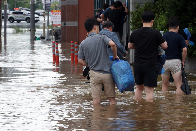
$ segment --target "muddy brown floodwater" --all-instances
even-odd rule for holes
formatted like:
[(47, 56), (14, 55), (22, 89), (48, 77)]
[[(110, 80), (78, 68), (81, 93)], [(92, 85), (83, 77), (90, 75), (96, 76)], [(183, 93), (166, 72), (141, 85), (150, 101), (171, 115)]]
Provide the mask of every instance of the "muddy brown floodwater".
[[(117, 105), (110, 107), (107, 99), (103, 94), (101, 106), (93, 106), (89, 84), (87, 79), (82, 76), (82, 66), (71, 63), (70, 56), (70, 43), (59, 43), (60, 61), (59, 67), (54, 66), (52, 60), (52, 43), (38, 40), (33, 43), (30, 42), (30, 36), (29, 32), (21, 34), (13, 34), (12, 29), (8, 29), (7, 41), (6, 45), (2, 40), (0, 47), (0, 131), (11, 130), (16, 130), (20, 131), (24, 130), (35, 131), (47, 131), (51, 130), (68, 131), (130, 131), (145, 130), (149, 131), (156, 130), (164, 131), (175, 130), (196, 130), (196, 94), (195, 90), (196, 86), (196, 72), (193, 71), (188, 74), (188, 82), (192, 89), (192, 94), (187, 96), (186, 95), (180, 96), (175, 96), (175, 85), (171, 82), (169, 90), (166, 94), (161, 94), (161, 77), (158, 78), (158, 86), (155, 90), (153, 103), (148, 103), (144, 101), (138, 102), (134, 100), (134, 92), (128, 92), (120, 93), (116, 88), (116, 93)], [(38, 36), (42, 35), (42, 30), (37, 29), (36, 34)], [(145, 92), (143, 96), (145, 99)]]

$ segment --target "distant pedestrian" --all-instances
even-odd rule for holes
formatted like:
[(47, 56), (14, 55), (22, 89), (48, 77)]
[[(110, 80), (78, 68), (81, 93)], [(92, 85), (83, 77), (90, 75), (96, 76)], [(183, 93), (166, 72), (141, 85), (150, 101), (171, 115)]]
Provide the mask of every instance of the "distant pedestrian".
[[(99, 8), (96, 13), (95, 17), (96, 19), (100, 17), (99, 14), (102, 10), (103, 9)], [(99, 21), (98, 20), (98, 22), (99, 22)]]
[(100, 16), (102, 20), (102, 24), (103, 23), (106, 21), (107, 21), (108, 16), (110, 11), (114, 9), (114, 6), (115, 2), (113, 2), (111, 6), (106, 9)]
[(104, 91), (109, 100), (110, 104), (116, 104), (115, 95), (115, 85), (110, 71), (111, 63), (108, 52), (107, 51), (108, 46), (111, 46), (111, 48), (113, 52), (113, 59), (118, 58), (117, 53), (117, 49), (115, 43), (105, 35), (101, 35), (97, 33), (99, 33), (99, 24), (95, 18), (88, 18), (85, 22), (84, 24), (86, 29), (88, 33), (88, 37), (84, 40), (81, 43), (79, 47), (78, 62), (79, 63), (84, 66), (88, 66), (90, 69), (90, 83), (92, 94), (93, 100), (93, 104), (100, 104), (101, 98), (102, 87), (104, 86)]
[[(127, 52), (123, 46), (120, 42), (118, 37), (116, 33), (112, 32), (114, 26), (112, 22), (108, 21), (107, 21), (103, 23), (103, 29), (98, 33), (104, 35), (105, 35), (111, 39), (116, 45), (117, 49), (117, 53), (118, 57), (122, 60), (125, 59), (122, 57), (127, 55)], [(113, 54), (112, 50), (110, 49), (112, 48), (108, 48), (108, 52), (111, 57)]]
[(149, 11), (142, 13), (142, 17), (143, 27), (135, 30), (132, 33), (130, 37), (130, 41), (128, 45), (129, 50), (130, 49), (135, 49), (134, 60), (134, 73), (135, 81), (137, 86), (136, 87), (135, 98), (138, 100), (142, 99), (142, 93), (145, 87), (146, 95), (146, 100), (149, 101), (153, 101), (153, 97), (154, 87), (157, 87), (157, 79), (158, 75), (157, 64), (157, 60), (158, 48), (159, 44), (163, 49), (167, 49), (167, 43), (164, 39), (159, 31), (151, 28), (153, 26), (154, 18), (155, 17), (153, 13)]
[(96, 13), (95, 17), (99, 23), (100, 24), (99, 27), (99, 31), (101, 28), (101, 22), (103, 21), (101, 21), (99, 13), (103, 11), (101, 10), (103, 9), (99, 8)]
[(55, 42), (58, 42), (58, 35), (59, 35), (56, 29), (54, 32)]
[(181, 87), (182, 83), (182, 78), (181, 73), (182, 75), (181, 67), (185, 65), (185, 60), (187, 53), (187, 45), (184, 38), (180, 35), (178, 34), (179, 26), (179, 22), (177, 18), (176, 17), (172, 17), (169, 21), (169, 32), (165, 33), (163, 36), (165, 40), (166, 40), (168, 44), (168, 48), (166, 50), (165, 48), (166, 61), (163, 67), (165, 71), (166, 72), (162, 74), (162, 92), (164, 92), (168, 91), (169, 81), (170, 75), (170, 71), (172, 75), (173, 76), (176, 87), (177, 88), (176, 91), (177, 94), (181, 94), (183, 93), (180, 87)]
[[(121, 26), (125, 23), (124, 22), (123, 20), (122, 22), (122, 17), (124, 21), (126, 14), (127, 15), (128, 14), (128, 10), (125, 4), (122, 4), (122, 2), (118, 1), (114, 3), (114, 8), (116, 9), (114, 9), (109, 12), (108, 18), (109, 22), (110, 20), (114, 25), (113, 33), (114, 31), (118, 36), (121, 41), (122, 37), (122, 30), (123, 26)], [(125, 13), (124, 10), (122, 10), (124, 6), (125, 10)]]
[(102, 28), (102, 23), (103, 25), (102, 21), (103, 21), (101, 18), (101, 13), (102, 15), (109, 6), (109, 4), (105, 3), (103, 5), (103, 9), (99, 12), (97, 20), (98, 20), (99, 23), (100, 21), (100, 32)]

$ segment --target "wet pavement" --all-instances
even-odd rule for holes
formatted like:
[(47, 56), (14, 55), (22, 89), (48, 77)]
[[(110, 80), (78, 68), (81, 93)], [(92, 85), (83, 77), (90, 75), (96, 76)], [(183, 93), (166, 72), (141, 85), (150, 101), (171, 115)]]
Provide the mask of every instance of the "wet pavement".
[[(196, 130), (196, 94), (195, 90), (196, 86), (196, 72), (193, 71), (188, 74), (188, 82), (192, 89), (192, 94), (188, 96), (179, 96), (175, 95), (175, 85), (170, 83), (169, 93), (163, 94), (161, 92), (161, 77), (158, 78), (158, 86), (155, 90), (153, 103), (148, 103), (144, 101), (138, 102), (134, 100), (134, 92), (128, 92), (120, 93), (116, 88), (116, 93), (117, 105), (113, 106), (109, 106), (109, 102), (103, 94), (101, 106), (93, 106), (92, 101), (90, 87), (87, 79), (82, 76), (82, 66), (71, 63), (70, 54), (71, 44), (59, 43), (60, 62), (59, 67), (53, 64), (52, 53), (52, 43), (39, 40), (30, 43), (30, 33), (26, 32), (22, 34), (13, 34), (13, 29), (7, 29), (7, 42), (2, 41), (0, 47), (0, 131), (9, 130), (13, 130), (46, 131), (50, 130), (69, 131), (116, 131), (145, 130), (149, 131), (156, 130)], [(42, 30), (38, 29), (35, 35), (39, 37), (42, 33)], [(143, 96), (145, 99), (145, 92)]]

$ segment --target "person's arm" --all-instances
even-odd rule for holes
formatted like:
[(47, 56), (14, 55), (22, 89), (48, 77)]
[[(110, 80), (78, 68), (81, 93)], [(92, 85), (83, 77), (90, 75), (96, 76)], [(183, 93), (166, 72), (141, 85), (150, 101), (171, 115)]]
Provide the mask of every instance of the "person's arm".
[(161, 44), (161, 48), (163, 49), (167, 49), (168, 45), (167, 47), (167, 42), (165, 40), (165, 42)]
[(182, 64), (184, 68), (185, 63), (185, 59), (187, 55), (187, 47), (185, 47), (181, 50), (183, 50), (182, 55)]
[(125, 16), (124, 22), (128, 21), (127, 20), (127, 16)]
[(78, 63), (82, 65), (83, 66), (87, 66), (86, 62), (82, 59), (78, 59)]
[(187, 55), (187, 43), (186, 45), (185, 40), (181, 35), (180, 39), (181, 38), (180, 42), (182, 51), (182, 62), (183, 68), (185, 64), (185, 60)]
[(98, 22), (102, 22), (102, 19), (98, 18), (97, 19)]
[(105, 18), (104, 14), (101, 14), (100, 16), (103, 22), (104, 20), (105, 22)]
[(128, 44), (128, 48), (131, 49), (135, 49), (134, 41), (133, 36), (134, 38), (134, 31), (133, 31), (130, 36), (130, 40)]
[(118, 58), (119, 59), (117, 55), (117, 50), (116, 45), (112, 40), (110, 41), (109, 42), (110, 47), (111, 45), (111, 49), (113, 53), (113, 59)]
[(135, 49), (134, 43), (130, 43), (129, 41), (128, 46), (128, 48), (131, 49)]
[(189, 43), (189, 40), (185, 40), (185, 41), (188, 47)]
[[(83, 52), (82, 43), (81, 43), (79, 47), (78, 56), (78, 63), (84, 66), (88, 66), (87, 65), (85, 61), (85, 57)], [(88, 33), (87, 32), (87, 34), (88, 34)]]
[(118, 37), (116, 33), (112, 32), (113, 39), (112, 37), (113, 42), (115, 42), (118, 52), (119, 51), (126, 56), (127, 54), (127, 53), (124, 47), (120, 42)]
[(157, 35), (156, 37), (158, 41), (158, 45), (159, 43), (162, 49), (167, 49), (168, 46), (167, 43), (164, 38), (164, 34), (162, 37), (162, 35), (158, 30)]
[(130, 14), (129, 13), (128, 8), (127, 10), (126, 4), (123, 3), (123, 7), (125, 8), (126, 15)]

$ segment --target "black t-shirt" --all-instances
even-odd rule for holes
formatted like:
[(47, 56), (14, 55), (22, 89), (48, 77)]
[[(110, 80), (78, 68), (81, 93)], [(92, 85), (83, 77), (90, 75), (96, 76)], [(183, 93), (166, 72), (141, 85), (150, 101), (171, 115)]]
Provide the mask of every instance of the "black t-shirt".
[(110, 11), (108, 17), (109, 21), (111, 21), (114, 25), (113, 32), (120, 32), (121, 30), (121, 26), (122, 28), (121, 23), (122, 17), (126, 15), (126, 13), (122, 11), (117, 9), (114, 9)]
[(158, 30), (153, 29), (149, 27), (143, 27), (139, 29), (133, 31), (130, 37), (130, 43), (134, 43), (135, 48), (134, 61), (134, 66), (138, 66), (153, 67), (157, 68), (157, 64), (158, 46), (161, 44), (165, 42), (165, 41), (161, 34)]
[(183, 48), (188, 46), (186, 45), (185, 40), (182, 35), (177, 34), (179, 33), (172, 32), (168, 32), (163, 35), (163, 36), (167, 43), (168, 47), (168, 48), (163, 50), (165, 50), (166, 59), (178, 59), (182, 60), (182, 56), (181, 53)]
[[(187, 40), (187, 37), (185, 32), (183, 31), (178, 30), (178, 34), (182, 35), (185, 40)], [(168, 33), (170, 31), (165, 32)]]

